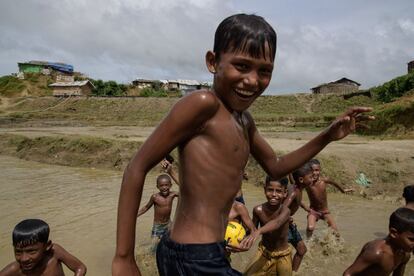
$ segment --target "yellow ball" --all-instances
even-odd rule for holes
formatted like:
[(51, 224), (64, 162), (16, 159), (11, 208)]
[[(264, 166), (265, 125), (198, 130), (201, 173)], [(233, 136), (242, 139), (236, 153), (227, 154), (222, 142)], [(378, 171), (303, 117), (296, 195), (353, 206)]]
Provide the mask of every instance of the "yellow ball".
[(241, 224), (232, 221), (228, 223), (226, 230), (225, 237), (225, 242), (226, 240), (229, 245), (237, 246), (242, 241), (246, 234), (246, 232), (243, 226)]

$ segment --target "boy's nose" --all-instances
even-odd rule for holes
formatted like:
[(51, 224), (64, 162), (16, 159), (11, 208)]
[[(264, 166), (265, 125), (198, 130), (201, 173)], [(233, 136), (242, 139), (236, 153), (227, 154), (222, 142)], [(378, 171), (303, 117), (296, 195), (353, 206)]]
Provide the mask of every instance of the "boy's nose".
[(254, 87), (258, 85), (258, 74), (255, 72), (249, 72), (245, 77), (243, 81), (245, 85), (249, 86), (250, 87)]
[(20, 261), (22, 262), (26, 262), (29, 261), (30, 257), (29, 258), (29, 254), (25, 253), (22, 253), (20, 257)]

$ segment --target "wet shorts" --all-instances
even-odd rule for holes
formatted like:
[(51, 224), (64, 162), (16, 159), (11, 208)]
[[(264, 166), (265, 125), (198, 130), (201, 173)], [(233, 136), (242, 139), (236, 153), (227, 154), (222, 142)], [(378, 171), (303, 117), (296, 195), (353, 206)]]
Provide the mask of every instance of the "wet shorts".
[(316, 220), (317, 221), (321, 219), (322, 220), (324, 220), (326, 215), (330, 214), (331, 213), (327, 210), (328, 211), (317, 211), (311, 208), (310, 207), (310, 211), (308, 215), (308, 216), (311, 215), (315, 216)]
[(168, 232), (171, 222), (170, 220), (169, 222), (165, 223), (154, 223), (152, 229), (151, 235), (152, 237), (156, 237), (160, 238)]
[(228, 275), (242, 275), (241, 273), (231, 268), (230, 264), (225, 255), (225, 242), (212, 243), (206, 244), (180, 244), (173, 241), (169, 238), (169, 234), (163, 236), (157, 248), (156, 260), (159, 273), (160, 276), (170, 276), (215, 275), (221, 276)]
[(288, 242), (294, 246), (296, 248), (298, 243), (303, 240), (297, 228), (296, 224), (292, 223), (289, 224), (288, 238)]
[(235, 201), (237, 201), (243, 204), (245, 204), (245, 202), (243, 196), (243, 195), (240, 196), (235, 198)]

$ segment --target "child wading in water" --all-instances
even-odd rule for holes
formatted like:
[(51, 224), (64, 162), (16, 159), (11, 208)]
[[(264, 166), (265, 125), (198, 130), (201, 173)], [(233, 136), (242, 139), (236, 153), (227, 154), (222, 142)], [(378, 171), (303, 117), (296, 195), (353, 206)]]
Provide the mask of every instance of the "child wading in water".
[(409, 260), (414, 249), (414, 210), (407, 208), (399, 208), (390, 216), (389, 223), (389, 234), (386, 238), (371, 241), (365, 244), (360, 253), (352, 265), (344, 272), (343, 276), (355, 276), (359, 275), (368, 276), (384, 276), (389, 275), (400, 276), (404, 276), (405, 267)]
[(157, 187), (159, 192), (152, 195), (150, 199), (146, 205), (138, 211), (137, 217), (138, 217), (146, 212), (154, 205), (154, 218), (152, 231), (151, 235), (153, 240), (153, 248), (154, 252), (159, 241), (163, 235), (167, 233), (171, 224), (171, 220), (170, 219), (173, 201), (173, 199), (179, 196), (176, 192), (170, 190), (172, 185), (170, 176), (166, 174), (162, 174), (157, 177)]
[(321, 219), (326, 221), (329, 227), (330, 227), (334, 230), (335, 234), (339, 236), (338, 228), (331, 214), (328, 209), (327, 193), (326, 188), (328, 183), (329, 184), (335, 187), (343, 193), (351, 192), (354, 189), (345, 189), (335, 182), (325, 177), (320, 177), (321, 168), (320, 163), (317, 159), (313, 159), (309, 162), (313, 170), (314, 178), (313, 183), (305, 188), (310, 202), (310, 206), (301, 205), (308, 213), (307, 221), (307, 236), (309, 239), (312, 235), (316, 225), (316, 222)]
[(267, 201), (253, 208), (253, 222), (258, 229), (255, 234), (258, 235), (263, 234), (262, 239), (259, 245), (257, 254), (246, 269), (244, 275), (253, 275), (257, 276), (262, 275), (264, 276), (269, 275), (288, 276), (292, 275), (292, 269), (291, 250), (288, 244), (289, 218), (290, 210), (282, 203), (287, 195), (287, 187), (288, 179), (274, 180), (266, 176), (264, 191)]
[(86, 267), (82, 262), (72, 255), (59, 245), (50, 241), (49, 236), (50, 229), (48, 224), (42, 220), (38, 219), (26, 219), (17, 224), (13, 230), (12, 237), (16, 261), (8, 265), (0, 272), (0, 276), (13, 276), (30, 275), (35, 276), (39, 275), (46, 276), (64, 276), (63, 264), (73, 271), (75, 276), (82, 276), (86, 274)]
[[(140, 204), (146, 174), (177, 146), (179, 155), (180, 197), (172, 226), (168, 235), (164, 235), (157, 249), (157, 264), (160, 275), (202, 275), (208, 273), (212, 275), (241, 275), (236, 270), (232, 269), (225, 255), (225, 246), (223, 239), (228, 221), (228, 216), (235, 197), (241, 186), (243, 172), (250, 153), (273, 179), (279, 179), (311, 159), (329, 143), (344, 137), (354, 130), (357, 122), (370, 118), (362, 113), (372, 110), (368, 108), (352, 108), (336, 119), (327, 129), (296, 151), (278, 158), (271, 147), (260, 134), (251, 115), (246, 110), (264, 91), (270, 83), (276, 51), (276, 32), (261, 16), (238, 14), (226, 18), (216, 29), (213, 51), (208, 51), (205, 58), (207, 67), (214, 77), (212, 89), (194, 92), (180, 99), (143, 144), (125, 169), (119, 197), (117, 229), (117, 245), (112, 267), (113, 275), (140, 275), (134, 256), (136, 215)], [(254, 240), (246, 238), (239, 246), (245, 250), (249, 249)]]

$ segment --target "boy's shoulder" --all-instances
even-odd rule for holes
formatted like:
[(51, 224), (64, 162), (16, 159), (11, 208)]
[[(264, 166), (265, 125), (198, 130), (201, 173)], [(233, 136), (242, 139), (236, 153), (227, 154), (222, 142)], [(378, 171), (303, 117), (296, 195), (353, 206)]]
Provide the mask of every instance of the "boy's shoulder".
[(392, 256), (393, 252), (390, 245), (383, 239), (377, 239), (368, 242), (364, 245), (363, 250), (363, 254), (367, 257), (372, 261), (376, 261), (380, 262), (383, 258), (389, 258), (390, 256), (389, 257), (390, 253)]
[(219, 107), (220, 103), (218, 98), (212, 91), (206, 90), (197, 90), (183, 97), (177, 104), (180, 103), (184, 105), (191, 106), (198, 109), (205, 111), (216, 112)]
[(0, 271), (0, 275), (3, 276), (12, 276), (23, 275), (21, 272), (20, 266), (18, 262), (16, 261), (13, 262), (9, 264)]
[(257, 205), (253, 208), (253, 212), (255, 213), (259, 213), (263, 212), (263, 207), (264, 209), (263, 205), (264, 203)]

